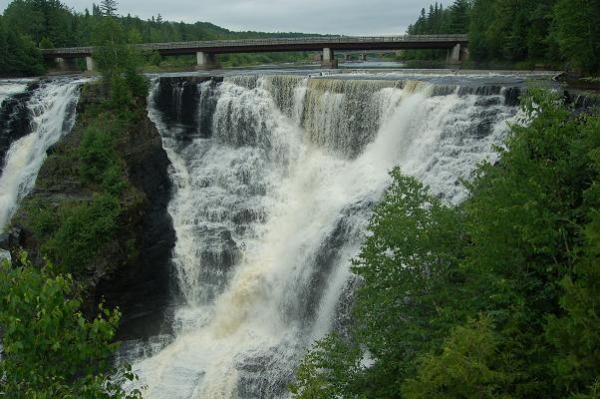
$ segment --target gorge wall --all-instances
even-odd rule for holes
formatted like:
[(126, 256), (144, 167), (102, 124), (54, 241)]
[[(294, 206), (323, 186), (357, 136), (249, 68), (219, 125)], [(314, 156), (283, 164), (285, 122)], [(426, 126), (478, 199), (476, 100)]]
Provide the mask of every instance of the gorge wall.
[[(167, 174), (168, 160), (162, 146), (160, 137), (152, 122), (145, 116), (145, 101), (135, 105), (141, 117), (135, 127), (124, 130), (115, 148), (119, 161), (124, 167), (124, 185), (130, 188), (120, 200), (120, 213), (114, 233), (95, 256), (76, 277), (83, 286), (88, 303), (86, 307), (90, 311), (103, 300), (110, 308), (118, 306), (123, 312), (120, 338), (127, 339), (155, 334), (161, 329), (163, 312), (172, 296), (170, 280), (170, 254), (175, 238), (171, 220), (166, 210), (171, 190), (171, 184)], [(2, 119), (3, 139), (2, 153), (6, 158), (1, 179), (2, 198), (5, 202), (5, 245), (10, 247), (14, 260), (18, 256), (17, 251), (22, 246), (36, 264), (42, 264), (44, 240), (34, 233), (39, 223), (38, 208), (58, 212), (91, 202), (97, 197), (97, 193), (82, 181), (80, 149), (85, 130), (92, 121), (86, 112), (107, 100), (107, 93), (96, 83), (66, 80), (34, 84), (3, 102), (2, 109), (6, 117)]]

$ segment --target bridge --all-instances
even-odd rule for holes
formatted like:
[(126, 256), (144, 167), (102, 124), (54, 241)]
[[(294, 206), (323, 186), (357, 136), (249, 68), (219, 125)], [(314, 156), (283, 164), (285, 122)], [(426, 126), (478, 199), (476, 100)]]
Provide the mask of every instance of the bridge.
[[(364, 36), (358, 37), (342, 36), (330, 37), (332, 36), (315, 37), (254, 39), (202, 41), (140, 44), (134, 46), (144, 52), (157, 51), (161, 56), (196, 55), (198, 69), (213, 69), (218, 67), (216, 56), (220, 54), (244, 53), (317, 51), (322, 52), (321, 63), (322, 68), (336, 68), (338, 63), (333, 52), (338, 51), (403, 50), (439, 49), (448, 51), (448, 62), (453, 63), (460, 63), (468, 57), (468, 35), (405, 35), (401, 36), (386, 36), (378, 37)], [(41, 49), (44, 59), (61, 61), (85, 57), (88, 71), (94, 69), (93, 53), (94, 47), (75, 47), (67, 48)]]

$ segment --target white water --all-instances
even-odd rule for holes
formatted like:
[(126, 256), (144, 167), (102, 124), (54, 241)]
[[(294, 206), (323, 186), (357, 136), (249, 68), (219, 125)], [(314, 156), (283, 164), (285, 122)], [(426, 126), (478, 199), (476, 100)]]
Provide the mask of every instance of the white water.
[[(457, 180), (469, 177), (478, 162), (495, 157), (493, 145), (501, 142), (507, 131), (507, 122), (517, 114), (514, 108), (504, 106), (500, 95), (493, 104), (482, 105), (478, 96), (453, 94), (433, 97), (433, 87), (423, 83), (347, 81), (274, 76), (256, 79), (252, 77), (228, 78), (223, 84), (202, 83), (198, 118), (211, 116), (211, 130), (184, 139), (178, 126), (167, 123), (152, 100), (158, 89), (156, 82), (150, 98), (149, 115), (158, 127), (172, 165), (170, 173), (176, 189), (169, 207), (178, 239), (173, 256), (184, 301), (175, 314), (176, 339), (153, 356), (138, 361), (134, 366), (146, 388), (146, 399), (286, 398), (286, 387), (296, 364), (310, 343), (330, 331), (340, 312), (340, 303), (350, 280), (349, 261), (358, 252), (372, 208), (389, 183), (388, 171), (398, 164), (405, 173), (415, 176), (450, 203), (462, 201), (467, 193)], [(484, 125), (485, 134), (475, 134)]]
[(57, 80), (43, 83), (33, 94), (27, 105), (31, 115), (32, 133), (27, 135), (12, 143), (7, 153), (0, 177), (0, 232), (6, 227), (17, 208), (19, 202), (33, 189), (37, 175), (46, 157), (46, 151), (65, 134), (70, 132), (75, 120), (75, 110), (79, 95), (78, 91), (81, 82)]
[(29, 80), (0, 80), (0, 107), (5, 99), (15, 94), (24, 92), (27, 87)]

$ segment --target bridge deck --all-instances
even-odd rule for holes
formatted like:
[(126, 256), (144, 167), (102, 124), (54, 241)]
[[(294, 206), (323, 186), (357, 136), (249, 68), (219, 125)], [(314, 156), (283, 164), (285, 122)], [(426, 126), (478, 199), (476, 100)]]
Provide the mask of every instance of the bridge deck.
[[(468, 44), (468, 35), (405, 35), (403, 36), (364, 37), (331, 37), (287, 38), (255, 39), (206, 41), (139, 44), (135, 46), (143, 51), (156, 51), (163, 55), (172, 55), (193, 54), (199, 52), (204, 52), (217, 54), (230, 53), (239, 53), (300, 51), (319, 51), (326, 47), (335, 50), (387, 50), (410, 49), (444, 49), (451, 48), (457, 44)], [(42, 54), (47, 58), (75, 58), (91, 56), (93, 51), (93, 47), (75, 47), (69, 48), (42, 49)]]

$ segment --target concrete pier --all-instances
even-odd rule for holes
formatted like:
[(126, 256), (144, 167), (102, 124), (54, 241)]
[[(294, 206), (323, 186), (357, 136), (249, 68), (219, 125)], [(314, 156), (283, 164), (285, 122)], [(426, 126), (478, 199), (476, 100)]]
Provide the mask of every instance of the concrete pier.
[(461, 48), (461, 44), (456, 44), (455, 46), (448, 50), (447, 63), (451, 65), (458, 65), (462, 62), (461, 57), (462, 52)]
[(54, 60), (56, 67), (59, 71), (68, 72), (76, 72), (80, 69), (79, 68), (77, 64), (77, 60), (68, 58), (57, 57)]
[(86, 66), (86, 70), (90, 72), (95, 71), (96, 69), (96, 65), (94, 59), (90, 56), (86, 56), (88, 57), (85, 57)]
[(59, 70), (66, 70), (66, 68), (65, 59), (61, 57), (57, 57), (53, 60)]
[(219, 67), (217, 60), (216, 54), (212, 53), (204, 52), (196, 52), (197, 64), (197, 69), (204, 70), (209, 70), (218, 69)]
[(321, 63), (321, 68), (326, 69), (337, 69), (338, 67), (338, 62), (335, 58), (333, 50), (330, 48), (323, 48), (323, 55)]

